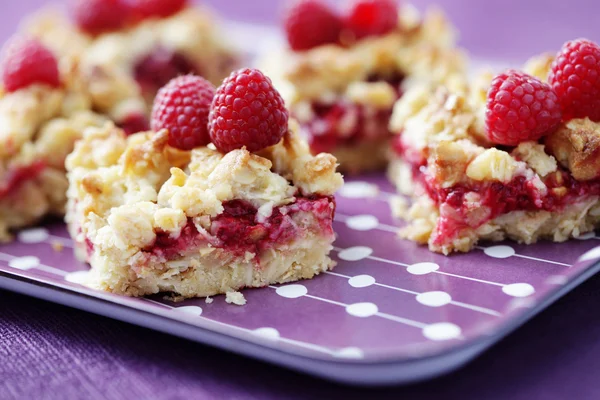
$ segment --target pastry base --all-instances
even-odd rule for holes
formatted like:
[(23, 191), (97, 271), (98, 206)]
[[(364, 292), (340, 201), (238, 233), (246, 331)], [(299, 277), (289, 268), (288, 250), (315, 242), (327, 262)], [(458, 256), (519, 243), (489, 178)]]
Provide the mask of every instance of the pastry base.
[(454, 237), (444, 237), (438, 234), (437, 229), (442, 212), (410, 177), (410, 166), (396, 158), (390, 165), (388, 174), (400, 193), (414, 195), (414, 202), (410, 208), (403, 207), (401, 203), (392, 210), (394, 215), (407, 221), (408, 225), (399, 232), (400, 237), (428, 246), (431, 251), (447, 255), (453, 252), (467, 252), (473, 249), (480, 240), (499, 241), (509, 239), (520, 243), (531, 244), (543, 239), (558, 242), (563, 242), (571, 238), (576, 238), (585, 233), (593, 231), (600, 226), (600, 197), (591, 196), (566, 207), (562, 211), (552, 212), (542, 210), (536, 211), (514, 211), (495, 218), (476, 228), (465, 227)]

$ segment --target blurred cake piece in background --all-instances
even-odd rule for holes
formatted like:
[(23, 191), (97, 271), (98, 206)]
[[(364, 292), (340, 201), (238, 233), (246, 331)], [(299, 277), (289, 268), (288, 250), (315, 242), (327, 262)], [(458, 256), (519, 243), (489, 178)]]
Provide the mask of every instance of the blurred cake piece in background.
[(33, 224), (50, 215), (61, 216), (65, 213), (67, 182), (64, 161), (86, 127), (103, 125), (105, 118), (91, 111), (91, 100), (82, 82), (76, 64), (59, 62), (53, 51), (35, 38), (22, 36), (14, 38), (4, 46), (1, 62), (2, 78), (0, 94), (0, 241), (11, 240), (10, 231)]
[(394, 104), (408, 88), (425, 83), (445, 83), (463, 75), (465, 67), (465, 57), (455, 46), (456, 36), (454, 30), (439, 9), (428, 10), (423, 17), (409, 4), (398, 5), (394, 0), (355, 0), (343, 16), (320, 0), (300, 0), (291, 5), (286, 14), (284, 22), (289, 48), (266, 57), (261, 64), (273, 77), (275, 84), (283, 94), (293, 116), (299, 120), (302, 134), (308, 139), (313, 153), (330, 152), (339, 159), (343, 171), (355, 173), (383, 169), (387, 163), (391, 135), (388, 126)]
[(189, 73), (198, 74), (215, 83), (219, 82), (235, 68), (241, 60), (233, 47), (228, 44), (218, 26), (218, 20), (211, 11), (203, 7), (196, 7), (186, 0), (76, 0), (69, 3), (69, 18), (57, 12), (44, 11), (30, 18), (24, 26), (26, 31), (36, 36), (63, 56), (76, 59), (85, 84), (90, 94), (94, 109), (108, 116), (130, 134), (148, 129), (150, 108), (157, 91), (172, 78)]

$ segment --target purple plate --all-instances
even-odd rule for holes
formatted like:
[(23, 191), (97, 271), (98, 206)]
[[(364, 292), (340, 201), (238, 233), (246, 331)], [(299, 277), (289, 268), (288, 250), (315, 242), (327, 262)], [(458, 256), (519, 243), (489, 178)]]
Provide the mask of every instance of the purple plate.
[(194, 340), (322, 377), (354, 384), (373, 385), (411, 382), (433, 377), (457, 368), (496, 342), (600, 269), (600, 243), (594, 233), (561, 245), (547, 242), (531, 246), (508, 243), (488, 243), (469, 254), (443, 257), (396, 236), (398, 222), (391, 217), (388, 202), (394, 191), (381, 176), (349, 181), (339, 194), (335, 227), (338, 235), (333, 256), (338, 262), (336, 269), (309, 281), (244, 291), (248, 304), (242, 307), (227, 304), (223, 296), (215, 297), (211, 304), (201, 299), (173, 303), (158, 297), (147, 299), (128, 298), (92, 290), (78, 284), (88, 267), (75, 260), (71, 250), (72, 244), (62, 224), (21, 232), (14, 243), (0, 247), (0, 287), (27, 294)]

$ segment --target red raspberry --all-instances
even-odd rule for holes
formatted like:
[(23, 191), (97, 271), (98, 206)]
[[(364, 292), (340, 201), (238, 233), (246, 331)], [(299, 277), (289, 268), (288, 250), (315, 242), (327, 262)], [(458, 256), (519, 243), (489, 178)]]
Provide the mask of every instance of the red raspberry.
[(128, 0), (135, 14), (143, 18), (147, 18), (156, 17), (161, 18), (168, 17), (180, 11), (187, 6), (187, 0)]
[(351, 8), (346, 21), (346, 26), (354, 35), (357, 40), (368, 36), (378, 36), (386, 34), (392, 31), (398, 26), (399, 16), (399, 10), (398, 6), (394, 0), (356, 0)]
[(278, 143), (287, 131), (289, 115), (280, 93), (274, 88), (270, 79), (257, 70), (251, 69), (242, 69), (231, 74), (217, 90), (212, 105), (209, 120), (209, 131), (213, 143), (220, 151), (225, 153), (245, 146), (250, 151), (255, 152)]
[(71, 13), (77, 26), (82, 30), (92, 35), (96, 35), (107, 32), (118, 30), (124, 27), (131, 20), (131, 8), (122, 0), (72, 0), (69, 4)]
[(324, 4), (319, 0), (300, 0), (289, 8), (284, 18), (284, 25), (290, 47), (294, 50), (298, 51), (307, 50), (321, 45), (338, 42), (343, 24), (342, 20)]
[(590, 41), (583, 39), (567, 42), (561, 49), (551, 67), (551, 71), (549, 75), (549, 82), (556, 93), (563, 109), (563, 116), (565, 120), (588, 117), (593, 121), (600, 122), (600, 46)]
[(167, 85), (160, 89), (155, 99), (152, 112), (151, 123), (152, 130), (157, 131), (164, 129), (169, 130), (169, 145), (182, 150), (190, 150), (199, 146), (204, 146), (211, 142), (208, 132), (208, 120), (211, 103), (215, 94), (215, 88), (211, 83), (200, 77), (192, 75), (186, 75), (171, 80)]
[(46, 84), (55, 87), (60, 86), (60, 80), (57, 60), (51, 51), (38, 40), (33, 38), (19, 37), (15, 37), (5, 46), (0, 63), (0, 68), (2, 71), (2, 82), (6, 91), (12, 92), (36, 83)]
[(504, 145), (514, 146), (523, 141), (536, 140), (555, 129), (561, 120), (561, 109), (556, 95), (550, 86), (536, 78), (515, 70), (510, 70), (505, 73), (494, 77), (487, 95), (486, 116), (485, 120), (488, 139), (494, 143)]

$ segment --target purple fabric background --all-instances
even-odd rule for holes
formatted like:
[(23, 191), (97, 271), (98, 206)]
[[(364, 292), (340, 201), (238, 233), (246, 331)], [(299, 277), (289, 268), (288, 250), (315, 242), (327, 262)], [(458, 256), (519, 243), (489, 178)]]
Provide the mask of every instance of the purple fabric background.
[[(85, 313), (0, 291), (0, 398), (268, 398), (345, 398), (373, 395), (383, 398), (484, 398), (489, 399), (572, 398), (583, 399), (600, 397), (600, 389), (596, 378), (600, 365), (600, 324), (590, 306), (600, 303), (600, 281), (598, 277), (591, 280), (464, 369), (448, 377), (422, 385), (371, 392), (340, 387), (168, 336)], [(572, 0), (567, 10), (564, 2), (542, 0), (489, 2), (477, 0), (439, 0), (462, 31), (462, 44), (479, 56), (522, 61), (535, 52), (557, 48), (566, 39), (583, 35), (599, 41), (600, 34), (595, 25), (597, 2), (593, 0)], [(280, 1), (206, 0), (232, 18), (274, 22)], [(0, 40), (4, 39), (15, 29), (18, 19), (27, 12), (46, 2), (41, 0), (21, 0), (17, 2), (1, 2)], [(413, 1), (419, 5), (433, 1)]]

